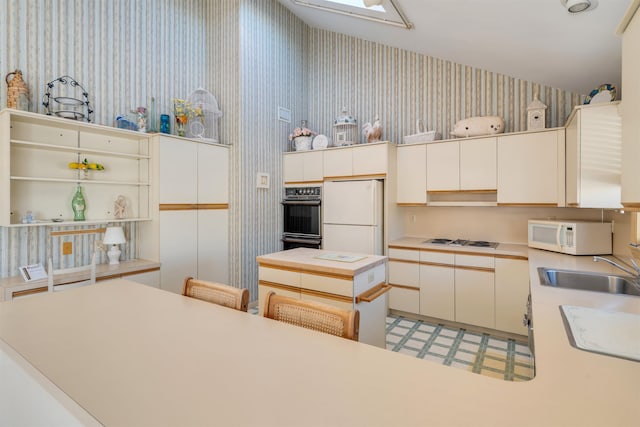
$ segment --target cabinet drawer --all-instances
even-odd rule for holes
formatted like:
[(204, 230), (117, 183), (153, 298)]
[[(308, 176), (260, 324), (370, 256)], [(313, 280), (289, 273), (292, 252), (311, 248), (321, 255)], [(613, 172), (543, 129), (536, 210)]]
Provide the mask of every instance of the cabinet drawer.
[(391, 261), (391, 259), (402, 260), (419, 261), (420, 257), (420, 250), (401, 249), (393, 248), (389, 248), (388, 252), (388, 256)]
[(350, 280), (334, 277), (304, 273), (300, 273), (300, 284), (301, 288), (350, 297), (353, 297), (353, 290), (352, 281)]
[(426, 262), (442, 264), (447, 264), (452, 266), (455, 265), (455, 254), (451, 253), (438, 252), (426, 251), (420, 251), (420, 262)]
[(313, 293), (305, 292), (305, 290), (301, 290), (300, 299), (304, 300), (317, 302), (329, 305), (340, 309), (347, 310), (354, 310), (353, 300), (348, 301), (343, 298), (336, 298), (329, 296), (324, 296)]
[(495, 265), (495, 258), (493, 257), (478, 256), (470, 255), (465, 255), (455, 254), (455, 265), (458, 266), (479, 267), (482, 268), (489, 268), (493, 269)]
[(61, 126), (49, 126), (12, 120), (11, 125), (11, 139), (22, 141), (48, 144), (58, 146), (73, 147), (77, 147), (78, 141), (78, 131), (65, 128)]
[(120, 153), (135, 154), (141, 154), (139, 151), (138, 140), (136, 139), (123, 138), (110, 135), (105, 135), (98, 133), (80, 131), (80, 146), (81, 148), (101, 150)]
[(416, 262), (389, 261), (389, 283), (395, 285), (413, 286), (418, 287), (419, 285), (419, 271), (420, 265)]
[(259, 266), (259, 270), (258, 273), (260, 281), (264, 281), (276, 283), (290, 286), (299, 287), (301, 282), (300, 276), (300, 272), (264, 267)]
[(389, 292), (389, 309), (392, 309), (416, 314), (420, 313), (420, 309), (419, 305), (420, 299), (420, 294), (419, 290), (396, 287), (393, 287)]

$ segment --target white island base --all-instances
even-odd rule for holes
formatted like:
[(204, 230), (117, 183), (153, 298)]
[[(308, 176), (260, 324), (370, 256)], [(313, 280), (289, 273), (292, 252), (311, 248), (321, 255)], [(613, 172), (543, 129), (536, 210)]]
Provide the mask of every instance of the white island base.
[(343, 309), (357, 309), (360, 313), (360, 326), (359, 341), (386, 349), (386, 330), (387, 292), (390, 288), (386, 283), (386, 269), (387, 257), (380, 256), (302, 248), (298, 248), (256, 257), (259, 267), (259, 312), (263, 313), (265, 296), (270, 290), (282, 295), (325, 303)]

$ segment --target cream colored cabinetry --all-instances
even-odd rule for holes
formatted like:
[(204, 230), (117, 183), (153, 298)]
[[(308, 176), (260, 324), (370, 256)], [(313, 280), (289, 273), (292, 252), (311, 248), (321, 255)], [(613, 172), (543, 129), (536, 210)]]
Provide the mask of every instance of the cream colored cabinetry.
[(181, 292), (184, 278), (189, 276), (228, 284), (228, 146), (208, 144), (182, 138), (159, 135), (154, 140), (158, 154), (157, 172), (159, 181), (157, 221), (142, 230), (143, 240), (141, 251), (147, 257), (159, 259), (161, 263), (161, 288), (177, 293)]
[(388, 150), (388, 143), (380, 142), (381, 143), (361, 144), (324, 150), (323, 174), (325, 179), (364, 176), (383, 176), (387, 174)]
[[(125, 221), (148, 220), (150, 216), (150, 192), (151, 188), (150, 169), (149, 135), (44, 115), (7, 109), (0, 112), (0, 187), (0, 226), (21, 225), (22, 219), (30, 210), (38, 225), (55, 219), (64, 221), (56, 225), (79, 224), (74, 222), (71, 201), (78, 185), (81, 185), (86, 204), (84, 224)], [(114, 201), (121, 195), (127, 200), (127, 219), (114, 220)], [(70, 169), (69, 162), (82, 163), (85, 159), (89, 162), (104, 165), (104, 170), (88, 170)]]
[(451, 253), (420, 251), (420, 314), (452, 321), (456, 320), (455, 293), (456, 286), (455, 281), (455, 255)]
[[(386, 282), (386, 264), (373, 265), (353, 275), (334, 273), (320, 272), (316, 273), (308, 268), (282, 267), (276, 265), (266, 264), (258, 257), (259, 268), (258, 305), (260, 313), (264, 313), (264, 304), (267, 292), (272, 291), (287, 296), (324, 303), (343, 309), (354, 309), (360, 311), (360, 326), (359, 341), (384, 348), (386, 347), (386, 327), (387, 295), (385, 290), (380, 290)], [(367, 295), (373, 295), (370, 299)]]
[(495, 328), (500, 330), (522, 335), (527, 335), (527, 328), (523, 323), (523, 317), (527, 310), (526, 304), (529, 293), (529, 269), (527, 260), (519, 259), (495, 258)]
[(419, 306), (420, 300), (419, 296), (420, 288), (420, 275), (419, 250), (389, 248), (388, 255), (389, 259), (388, 264), (388, 281), (392, 288), (389, 293), (389, 309), (419, 314), (420, 310)]
[(572, 207), (599, 208), (621, 208), (621, 161), (622, 141), (621, 132), (622, 122), (619, 110), (620, 102), (589, 105), (575, 107), (567, 122), (566, 133), (566, 205)]
[(432, 143), (427, 146), (427, 191), (457, 191), (496, 190), (496, 138), (480, 138), (462, 141), (451, 141), (439, 143)]
[(415, 247), (389, 245), (389, 283), (392, 287), (389, 300), (389, 309), (494, 329), (522, 335), (526, 335), (527, 331), (522, 322), (529, 290), (529, 278), (528, 263), (525, 257), (512, 255), (487, 255), (476, 253), (422, 249)]
[(283, 153), (283, 162), (284, 184), (293, 184), (305, 182), (323, 182), (323, 151), (310, 151)]
[(543, 131), (512, 134), (499, 136), (497, 143), (497, 200), (499, 205), (565, 206), (565, 136), (564, 129), (552, 129)]
[(455, 321), (495, 329), (494, 274), (494, 257), (476, 256), (456, 254), (455, 259)]
[(637, 0), (629, 9), (617, 31), (622, 34), (622, 85), (624, 92), (622, 115), (622, 164), (621, 193), (622, 205), (629, 209), (640, 210), (640, 141), (640, 101), (640, 54), (640, 13), (639, 4)]
[(424, 205), (427, 201), (426, 184), (427, 186), (427, 145), (423, 144), (417, 145), (399, 145), (397, 149), (397, 203), (407, 205)]

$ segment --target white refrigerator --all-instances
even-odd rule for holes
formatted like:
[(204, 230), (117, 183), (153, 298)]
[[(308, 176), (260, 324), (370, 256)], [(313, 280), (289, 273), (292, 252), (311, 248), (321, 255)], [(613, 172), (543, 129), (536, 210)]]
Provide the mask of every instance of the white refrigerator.
[(366, 254), (383, 255), (383, 183), (379, 180), (360, 180), (356, 181), (328, 181), (324, 183), (322, 201), (323, 211), (322, 248), (326, 250), (352, 252)]

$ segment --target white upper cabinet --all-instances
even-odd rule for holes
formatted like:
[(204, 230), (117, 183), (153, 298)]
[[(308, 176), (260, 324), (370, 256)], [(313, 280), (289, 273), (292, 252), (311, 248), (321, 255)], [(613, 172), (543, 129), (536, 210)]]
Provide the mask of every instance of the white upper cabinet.
[[(622, 164), (621, 195), (622, 205), (627, 208), (640, 209), (640, 89), (640, 47), (640, 9), (632, 10), (631, 7), (621, 26), (622, 36), (622, 86), (624, 90), (624, 96), (622, 112), (623, 123), (622, 128)], [(627, 27), (623, 25), (628, 21)]]
[(229, 169), (229, 149), (225, 147), (203, 143), (197, 143), (197, 160), (198, 186), (197, 188), (199, 204), (226, 204), (229, 200), (228, 193), (229, 181), (228, 183)]
[[(166, 136), (159, 136), (160, 140), (159, 173), (159, 203), (164, 204), (194, 204), (198, 203), (198, 186), (192, 184), (197, 183), (198, 172), (197, 163), (197, 144), (184, 140)], [(186, 167), (186, 165), (191, 165), (191, 167)]]
[(323, 179), (323, 151), (303, 151), (299, 152), (283, 153), (284, 182), (291, 184), (305, 182), (321, 182)]
[(498, 205), (562, 206), (565, 204), (565, 129), (551, 129), (546, 131), (506, 134), (498, 137), (497, 154), (497, 197)]
[(426, 158), (427, 147), (424, 143), (417, 145), (399, 145), (397, 151), (397, 193), (396, 200), (398, 204), (423, 205), (427, 202), (426, 186), (427, 176), (427, 156)]
[(471, 190), (496, 190), (497, 184), (497, 156), (496, 152), (497, 142), (497, 138), (485, 138), (481, 139), (460, 141), (460, 188), (462, 191)]
[(460, 187), (459, 141), (449, 141), (451, 142), (432, 143), (427, 146), (427, 191), (458, 191)]
[(589, 105), (576, 107), (569, 118), (566, 129), (566, 206), (592, 208), (621, 208), (621, 194), (622, 134), (622, 121), (619, 109), (620, 102)]
[(377, 176), (381, 177), (386, 175), (387, 169), (389, 143), (381, 142), (382, 143), (361, 144), (324, 150), (324, 160), (323, 164), (324, 178), (337, 178), (367, 176)]

